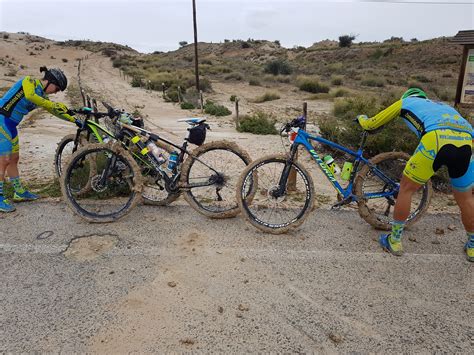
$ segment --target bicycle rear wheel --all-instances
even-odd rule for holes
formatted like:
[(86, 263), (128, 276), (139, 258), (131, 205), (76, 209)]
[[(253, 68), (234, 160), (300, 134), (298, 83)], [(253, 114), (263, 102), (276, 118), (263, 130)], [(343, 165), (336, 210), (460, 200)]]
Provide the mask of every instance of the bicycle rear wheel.
[[(293, 183), (289, 178), (281, 196), (277, 192), (280, 187), (280, 180), (284, 169), (287, 163), (287, 156), (269, 155), (255, 161), (244, 170), (239, 179), (236, 194), (238, 203), (243, 215), (248, 222), (262, 231), (274, 234), (281, 234), (302, 224), (312, 209), (314, 198), (314, 187), (312, 179), (307, 170), (297, 162), (293, 162), (291, 167), (296, 173), (296, 179)], [(249, 194), (249, 188), (255, 189), (255, 194)]]
[[(142, 183), (140, 169), (128, 152), (122, 148), (120, 143), (109, 143), (105, 144), (92, 144), (79, 149), (72, 157), (61, 178), (61, 189), (66, 202), (74, 213), (91, 222), (109, 222), (114, 221), (126, 215), (141, 198)], [(89, 192), (83, 193), (77, 193), (88, 185), (92, 186)], [(91, 165), (95, 166), (95, 175), (91, 175)]]
[[(390, 185), (386, 183), (379, 177), (374, 172), (367, 164), (360, 171), (355, 179), (354, 192), (359, 197), (358, 205), (359, 213), (361, 217), (375, 228), (383, 230), (390, 230), (393, 219), (393, 212), (397, 194)], [(406, 163), (410, 157), (408, 154), (400, 152), (380, 153), (370, 161), (389, 178), (398, 183), (400, 182)], [(410, 225), (416, 222), (428, 209), (432, 194), (432, 186), (431, 181), (429, 181), (413, 195), (410, 213), (406, 223)], [(395, 193), (388, 197), (367, 198), (367, 194), (389, 193), (392, 191)]]
[(239, 208), (235, 196), (235, 191), (237, 184), (238, 176), (251, 161), (250, 156), (235, 143), (226, 141), (217, 141), (205, 144), (193, 151), (183, 164), (181, 172), (181, 184), (186, 190), (184, 197), (189, 204), (200, 213), (211, 218), (226, 218), (235, 217), (239, 212)]

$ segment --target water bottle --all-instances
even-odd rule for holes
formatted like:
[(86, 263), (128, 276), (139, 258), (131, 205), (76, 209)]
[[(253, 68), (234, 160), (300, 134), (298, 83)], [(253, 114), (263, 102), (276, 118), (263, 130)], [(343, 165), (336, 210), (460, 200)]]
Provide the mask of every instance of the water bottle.
[(353, 164), (350, 162), (345, 162), (342, 169), (341, 178), (346, 181), (348, 181), (350, 178), (353, 168)]
[(156, 159), (160, 165), (164, 163), (166, 160), (166, 159), (163, 155), (160, 150), (152, 140), (148, 141), (147, 146), (148, 149)]
[(341, 171), (339, 167), (334, 160), (331, 155), (328, 155), (323, 158), (323, 159), (326, 164), (331, 172), (332, 173), (335, 175), (339, 174)]
[(172, 171), (177, 166), (178, 160), (179, 155), (178, 152), (174, 151), (172, 151), (169, 156), (168, 167), (166, 168), (170, 171)]

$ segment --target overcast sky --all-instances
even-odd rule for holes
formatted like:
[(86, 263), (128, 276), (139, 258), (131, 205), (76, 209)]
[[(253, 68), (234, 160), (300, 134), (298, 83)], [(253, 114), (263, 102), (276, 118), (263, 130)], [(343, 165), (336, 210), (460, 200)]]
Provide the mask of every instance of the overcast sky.
[[(279, 40), (284, 47), (299, 45), (307, 47), (320, 40), (329, 39), (337, 40), (341, 34), (358, 34), (356, 41), (381, 41), (392, 36), (402, 37), (407, 40), (414, 38), (421, 40), (442, 36), (454, 36), (459, 30), (474, 29), (474, 0), (334, 0), (294, 0), (197, 0), (198, 41), (220, 42), (226, 39), (256, 39)], [(193, 42), (192, 0), (137, 0), (133, 1), (115, 0), (29, 0), (0, 0), (0, 31), (16, 32), (23, 31), (57, 40), (78, 39), (87, 39), (125, 44), (141, 52), (166, 51), (178, 49), (180, 41)]]

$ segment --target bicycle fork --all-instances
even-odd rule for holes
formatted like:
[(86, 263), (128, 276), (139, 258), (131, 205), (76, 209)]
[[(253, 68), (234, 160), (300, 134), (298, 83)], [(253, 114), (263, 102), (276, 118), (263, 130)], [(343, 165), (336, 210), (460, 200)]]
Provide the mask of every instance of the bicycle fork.
[(281, 197), (285, 194), (288, 181), (289, 177), (292, 167), (294, 159), (295, 156), (298, 148), (298, 144), (293, 144), (291, 147), (289, 158), (287, 160), (279, 181), (278, 186), (278, 188), (271, 192), (272, 197), (277, 198)]

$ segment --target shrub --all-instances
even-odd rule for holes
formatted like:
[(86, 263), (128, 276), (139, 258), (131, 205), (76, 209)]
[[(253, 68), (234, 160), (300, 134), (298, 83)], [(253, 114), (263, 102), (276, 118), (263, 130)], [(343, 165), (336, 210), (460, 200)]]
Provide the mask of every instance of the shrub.
[(246, 49), (244, 48), (249, 48), (252, 46), (247, 42), (242, 42), (241, 47), (242, 48)]
[(255, 79), (250, 79), (249, 81), (249, 85), (252, 86), (261, 86), (261, 84), (259, 80)]
[(180, 106), (182, 110), (183, 109), (194, 109), (195, 107), (192, 103), (188, 102), (182, 102)]
[(262, 112), (258, 112), (251, 116), (247, 115), (242, 117), (239, 121), (239, 125), (237, 129), (240, 132), (245, 132), (262, 135), (274, 134), (278, 134), (278, 131), (275, 127), (275, 119), (272, 117)]
[(343, 84), (343, 78), (340, 76), (334, 76), (331, 81), (332, 85), (339, 86)]
[(353, 41), (356, 37), (355, 35), (341, 35), (343, 36), (339, 36), (339, 47), (343, 48), (346, 47), (348, 48), (349, 47), (352, 45)]
[(180, 47), (183, 47), (189, 44), (188, 43), (187, 41), (180, 41), (179, 44)]
[(204, 106), (204, 112), (211, 115), (218, 116), (226, 116), (231, 114), (231, 111), (225, 107), (226, 106), (216, 104), (213, 102), (209, 100), (207, 100)]
[(384, 79), (377, 77), (367, 77), (363, 79), (362, 78), (361, 85), (372, 87), (384, 87), (385, 83)]
[(66, 63), (67, 61), (68, 63), (68, 59), (66, 58), (62, 58), (62, 62)]
[(244, 78), (243, 77), (240, 73), (232, 73), (224, 77), (225, 80), (233, 80), (240, 81)]
[[(360, 142), (360, 135), (362, 131), (359, 125), (352, 120), (359, 114), (365, 114), (370, 117), (373, 116), (393, 102), (393, 96), (391, 93), (386, 96), (379, 98), (380, 102), (374, 97), (355, 97), (339, 99), (335, 102), (334, 109), (334, 117), (324, 119), (319, 122), (320, 131), (323, 137), (353, 148), (357, 148)], [(366, 148), (365, 148), (369, 157), (382, 152), (393, 151), (403, 151), (412, 154), (417, 144), (417, 140), (409, 130), (401, 119), (395, 119), (384, 127), (378, 132), (370, 136), (367, 141)]]
[(277, 59), (266, 63), (264, 70), (265, 73), (269, 73), (275, 75), (280, 75), (278, 74), (287, 75), (291, 74), (292, 70), (289, 64), (285, 61), (281, 59)]
[(350, 93), (346, 90), (341, 88), (339, 89), (335, 90), (330, 94), (334, 97), (341, 97), (346, 96)]
[(298, 86), (300, 90), (312, 93), (328, 93), (329, 91), (329, 86), (323, 83), (320, 83), (318, 80), (309, 78), (305, 78), (299, 80)]
[(256, 98), (255, 99), (253, 102), (258, 103), (266, 102), (267, 101), (271, 101), (275, 100), (280, 99), (280, 96), (278, 94), (269, 92), (266, 92), (265, 94)]
[(231, 102), (235, 102), (237, 98), (236, 95), (232, 95), (231, 94), (230, 99)]
[(8, 39), (9, 38), (9, 34), (3, 34), (3, 39)]
[(141, 87), (142, 85), (142, 79), (143, 78), (139, 77), (136, 76), (132, 78), (131, 85), (133, 87)]

